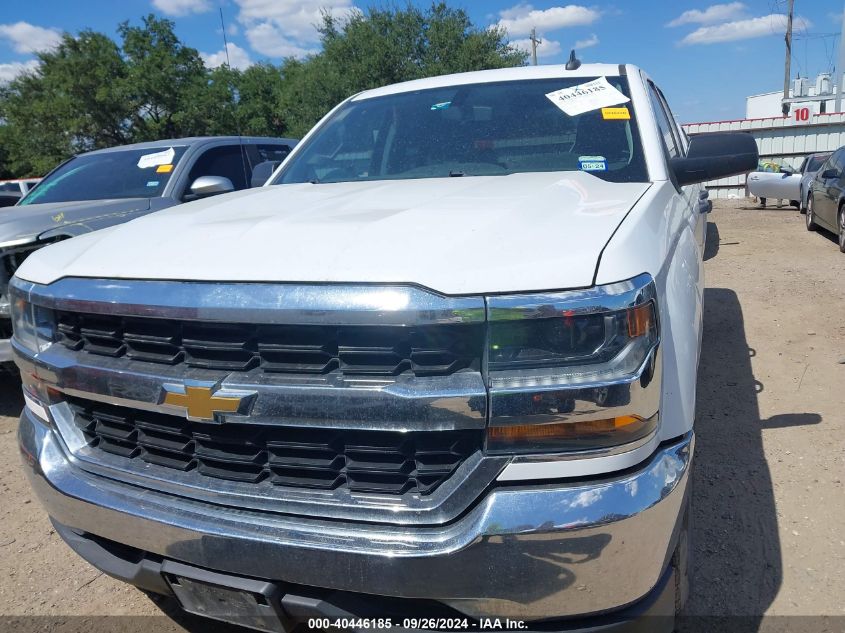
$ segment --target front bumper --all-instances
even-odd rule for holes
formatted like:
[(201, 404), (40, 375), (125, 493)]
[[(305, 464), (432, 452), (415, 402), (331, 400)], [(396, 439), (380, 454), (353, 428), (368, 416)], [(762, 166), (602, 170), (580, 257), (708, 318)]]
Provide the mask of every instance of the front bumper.
[[(223, 573), (330, 590), (407, 599), (434, 600), (472, 618), (494, 616), (539, 620), (603, 613), (631, 605), (650, 593), (664, 575), (675, 547), (685, 505), (694, 440), (691, 433), (672, 443), (664, 444), (642, 465), (611, 477), (585, 482), (557, 482), (493, 487), (461, 517), (446, 525), (404, 527), (311, 519), (278, 513), (214, 505), (147, 490), (87, 473), (75, 466), (55, 433), (26, 409), (20, 418), (19, 441), (32, 485), (52, 519), (77, 534), (88, 534), (124, 545), (156, 560), (168, 559)], [(131, 581), (127, 573), (105, 570)]]

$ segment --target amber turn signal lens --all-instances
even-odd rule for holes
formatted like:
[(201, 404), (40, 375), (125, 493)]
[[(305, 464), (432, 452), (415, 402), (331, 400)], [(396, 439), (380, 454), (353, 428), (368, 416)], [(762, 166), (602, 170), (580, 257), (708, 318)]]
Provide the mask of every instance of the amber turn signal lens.
[(633, 338), (646, 335), (655, 328), (653, 304), (649, 302), (627, 309), (627, 328), (629, 337)]
[(611, 418), (587, 421), (546, 424), (529, 424), (506, 426), (497, 426), (488, 428), (488, 436), (491, 441), (510, 443), (537, 440), (553, 440), (579, 438), (596, 434), (606, 433), (634, 425), (644, 420), (640, 416), (628, 415)]

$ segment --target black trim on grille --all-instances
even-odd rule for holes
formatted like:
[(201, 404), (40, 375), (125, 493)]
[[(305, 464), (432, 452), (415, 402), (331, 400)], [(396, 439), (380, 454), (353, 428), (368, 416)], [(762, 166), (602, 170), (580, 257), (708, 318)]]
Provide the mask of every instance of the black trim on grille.
[(483, 349), (484, 325), (480, 323), (413, 326), (345, 326), (224, 324), (154, 318), (83, 314), (59, 311), (57, 317), (59, 341), (71, 350), (154, 363), (244, 372), (257, 368), (267, 372), (322, 374), (338, 371), (346, 375), (380, 375), (395, 376), (407, 371), (419, 376), (443, 376), (467, 369), (478, 370)]
[(76, 423), (93, 449), (167, 468), (189, 471), (194, 469), (206, 477), (258, 484), (265, 483), (287, 487), (326, 490), (346, 489), (352, 492), (400, 495), (408, 493), (426, 495), (436, 489), (470, 456), (482, 448), (483, 430), (419, 431), (411, 432), (305, 428), (301, 427), (272, 427), (263, 425), (198, 423), (173, 415), (139, 410), (75, 398), (68, 398)]

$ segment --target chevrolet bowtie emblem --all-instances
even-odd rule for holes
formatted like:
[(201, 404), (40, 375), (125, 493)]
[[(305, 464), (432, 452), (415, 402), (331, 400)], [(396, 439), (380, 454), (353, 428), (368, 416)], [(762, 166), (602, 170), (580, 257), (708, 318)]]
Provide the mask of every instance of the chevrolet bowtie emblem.
[(183, 408), (189, 420), (200, 421), (214, 421), (217, 413), (245, 414), (256, 392), (237, 391), (222, 389), (216, 389), (214, 385), (187, 382), (183, 384), (163, 384), (164, 397), (163, 404)]

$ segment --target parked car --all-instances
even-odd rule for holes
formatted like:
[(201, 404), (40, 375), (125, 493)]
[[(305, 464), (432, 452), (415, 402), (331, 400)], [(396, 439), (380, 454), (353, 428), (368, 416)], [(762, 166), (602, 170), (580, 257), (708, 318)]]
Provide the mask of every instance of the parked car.
[(759, 198), (761, 205), (765, 207), (768, 199), (777, 199), (780, 206), (780, 200), (788, 200), (790, 205), (800, 208), (800, 188), (802, 173), (787, 166), (778, 166), (775, 171), (757, 170), (747, 176), (747, 187), (750, 194)]
[(805, 214), (810, 188), (810, 184), (815, 177), (822, 164), (831, 156), (831, 152), (821, 152), (808, 155), (804, 160), (799, 171), (802, 174), (799, 191), (800, 199), (800, 212)]
[(845, 253), (845, 146), (835, 151), (820, 167), (814, 179), (811, 181), (806, 213), (806, 226), (809, 231), (813, 231), (822, 228), (837, 234), (840, 251)]
[(14, 179), (0, 180), (0, 192), (7, 192), (16, 193), (20, 196), (24, 195), (38, 183), (42, 179), (38, 178), (22, 178), (20, 179)]
[(21, 192), (13, 191), (0, 191), (0, 208), (13, 206), (18, 203), (22, 196)]
[(46, 176), (40, 184), (21, 199), (17, 207), (0, 211), (0, 364), (12, 361), (10, 308), (7, 287), (8, 281), (25, 258), (46, 244), (114, 225), (187, 201), (262, 184), (296, 143), (293, 139), (254, 137), (196, 137), (135, 144), (85, 153), (66, 161)]
[(571, 63), (433, 77), (366, 91), (345, 100), (316, 126), (261, 189), (197, 202), (47, 247), (27, 258), (12, 281), (16, 354), (27, 400), (18, 435), (30, 481), (63, 540), (98, 569), (146, 590), (174, 596), (187, 611), (273, 630), (291, 630), (296, 620), (327, 629), (339, 617), (374, 615), (401, 628), (462, 628), (492, 615), (558, 626), (605, 630), (653, 613), (669, 616), (637, 624), (651, 631), (669, 630), (686, 594), (696, 378), (702, 328), (703, 254), (709, 199), (700, 182), (748, 171), (758, 163), (755, 142), (745, 134), (684, 135), (657, 86), (636, 66)]
[(20, 179), (0, 180), (0, 208), (5, 207), (13, 206), (18, 203), (22, 196), (26, 194), (33, 186), (41, 180), (37, 178), (31, 178), (27, 179)]

